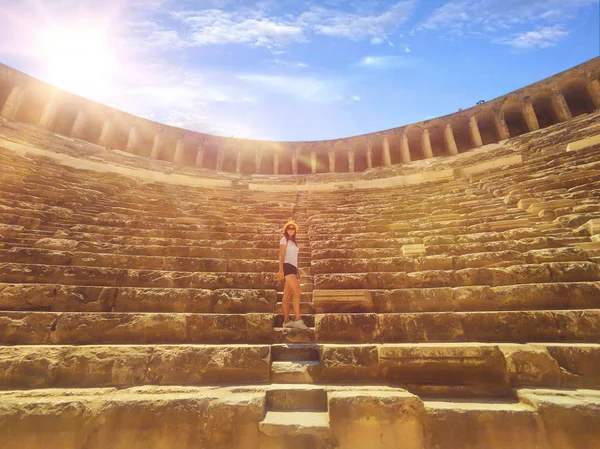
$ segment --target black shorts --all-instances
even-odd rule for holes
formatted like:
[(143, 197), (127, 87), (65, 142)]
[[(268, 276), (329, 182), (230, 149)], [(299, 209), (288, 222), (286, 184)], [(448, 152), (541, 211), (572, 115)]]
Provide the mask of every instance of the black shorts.
[(288, 263), (284, 263), (283, 265), (284, 277), (288, 275), (295, 274), (297, 277), (298, 272), (297, 267), (293, 265)]

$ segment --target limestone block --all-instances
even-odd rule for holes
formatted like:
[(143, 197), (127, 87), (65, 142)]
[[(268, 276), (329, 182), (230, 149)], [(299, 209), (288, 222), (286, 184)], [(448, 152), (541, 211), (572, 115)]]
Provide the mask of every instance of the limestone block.
[(562, 380), (561, 385), (566, 388), (597, 388), (600, 384), (600, 346), (596, 344), (563, 344), (557, 343), (544, 346), (547, 350), (560, 366)]
[(238, 313), (261, 312), (269, 313), (272, 312), (277, 301), (277, 294), (275, 290), (261, 290), (239, 289), (220, 289), (214, 291), (214, 311), (218, 313)]
[(379, 376), (379, 362), (377, 345), (319, 345), (319, 357), (321, 364), (321, 375), (323, 381), (333, 383), (362, 382), (373, 382), (378, 380)]
[(0, 312), (0, 344), (44, 344), (49, 342), (52, 329), (56, 324), (57, 315), (43, 312), (38, 313), (16, 312)]
[(119, 288), (117, 297), (114, 302), (114, 311), (119, 312), (152, 312), (207, 313), (213, 311), (213, 292), (205, 289), (171, 289), (149, 288)]
[(528, 252), (524, 254), (527, 263), (532, 264), (536, 264), (550, 262), (565, 262), (588, 261), (588, 257), (585, 251), (577, 247), (563, 247), (561, 248), (548, 248), (537, 250), (528, 251)]
[(67, 285), (80, 285), (103, 286), (116, 286), (119, 279), (121, 270), (114, 268), (78, 267), (80, 266), (70, 266), (64, 268), (58, 280), (59, 283)]
[(166, 271), (132, 270), (123, 270), (118, 279), (118, 285), (123, 287), (168, 288), (210, 288), (218, 285), (216, 276), (211, 273), (171, 272)]
[(401, 250), (403, 255), (408, 256), (422, 256), (426, 255), (426, 249), (424, 244), (416, 244), (412, 245), (406, 245), (402, 246)]
[(597, 219), (593, 219), (589, 220), (580, 226), (577, 230), (580, 231), (584, 231), (588, 233), (589, 235), (593, 235), (600, 234), (600, 218), (595, 218)]
[(430, 447), (438, 449), (453, 449), (457, 448), (466, 449), (502, 449), (509, 448), (538, 449), (547, 447), (543, 430), (538, 424), (536, 413), (532, 408), (522, 404), (473, 402), (462, 402), (425, 401), (427, 432), (430, 436)]
[(333, 436), (340, 448), (353, 449), (371, 448), (376, 449), (390, 449), (399, 447), (399, 441), (403, 449), (423, 449), (425, 445), (424, 431), (423, 427), (424, 419), (424, 409), (422, 401), (416, 396), (407, 392), (389, 391), (363, 391), (357, 392), (337, 391), (329, 393), (329, 407), (330, 423)]
[(571, 207), (576, 206), (577, 202), (575, 200), (567, 199), (554, 200), (542, 202), (532, 202), (526, 210), (532, 214), (537, 214), (544, 210), (552, 210), (560, 208)]
[[(214, 258), (205, 259), (185, 257), (180, 258), (174, 257), (165, 259), (165, 264), (164, 269), (168, 271), (178, 271), (183, 272), (187, 271), (198, 272), (223, 272), (227, 271), (228, 262), (223, 259), (212, 259)], [(160, 267), (153, 269), (161, 269)]]
[(600, 280), (600, 270), (597, 264), (592, 262), (570, 262), (562, 263), (556, 262), (558, 263), (551, 263), (547, 264), (552, 277), (552, 281), (557, 282), (581, 282), (586, 281), (591, 282)]
[(244, 315), (236, 314), (186, 314), (187, 322), (187, 337), (191, 343), (222, 343), (247, 342), (247, 330), (246, 319)]
[(61, 278), (63, 271), (63, 267), (57, 266), (37, 265), (27, 264), (0, 263), (0, 278), (2, 282), (11, 283), (55, 283)]
[(42, 285), (28, 284), (0, 284), (0, 310), (10, 311), (27, 310), (52, 310), (56, 294), (57, 285), (47, 284)]
[(148, 366), (148, 370), (152, 376), (163, 384), (181, 385), (216, 384), (228, 384), (269, 381), (271, 360), (270, 347), (266, 345), (242, 346), (235, 346), (180, 346), (176, 352), (167, 347), (156, 347)]
[(505, 391), (508, 385), (504, 356), (497, 346), (493, 345), (466, 343), (430, 343), (428, 344), (384, 344), (379, 347), (379, 356), (382, 379), (388, 381), (405, 385), (420, 384), (470, 386), (488, 386), (490, 391)]
[(187, 341), (186, 316), (174, 314), (96, 313), (91, 314), (85, 313), (64, 313), (60, 314), (51, 314), (59, 318), (51, 335), (51, 343), (64, 344), (124, 343), (131, 344), (162, 343), (182, 343)]
[(44, 238), (36, 241), (34, 245), (37, 248), (51, 249), (55, 250), (68, 251), (73, 251), (77, 246), (79, 242), (74, 240), (49, 238)]
[(56, 287), (56, 296), (51, 310), (56, 311), (77, 311), (100, 312), (111, 312), (115, 306), (118, 289), (111, 287), (104, 287), (68, 286), (62, 285)]
[(456, 257), (454, 260), (454, 269), (475, 268), (502, 266), (512, 265), (525, 263), (525, 259), (521, 253), (516, 251), (499, 251), (497, 252), (487, 252), (477, 253)]
[(16, 235), (24, 231), (25, 228), (23, 226), (0, 223), (0, 231), (3, 235), (7, 237)]
[(518, 395), (521, 401), (532, 405), (539, 416), (545, 429), (549, 449), (592, 449), (596, 447), (600, 437), (600, 394), (594, 390), (544, 390), (540, 389), (532, 390), (518, 390)]
[(386, 290), (375, 290), (371, 293), (373, 298), (374, 310), (378, 313), (424, 312), (458, 310), (457, 304), (454, 299), (453, 290), (450, 288), (435, 288), (431, 289), (408, 289)]
[(244, 315), (246, 321), (247, 335), (247, 341), (259, 343), (262, 342), (274, 342), (276, 338), (274, 326), (274, 314), (266, 313), (248, 313)]
[(465, 337), (460, 320), (454, 313), (446, 313), (418, 314), (406, 313), (408, 314), (382, 314), (378, 315), (378, 324), (380, 329), (381, 341), (386, 342), (408, 342), (441, 341), (464, 341)]
[(364, 314), (328, 314), (315, 316), (315, 337), (317, 342), (335, 342), (348, 343), (352, 342), (359, 343), (370, 343), (377, 342), (380, 334), (377, 315), (372, 313)]
[(373, 310), (373, 302), (370, 290), (314, 290), (313, 295), (314, 313), (332, 313), (337, 312), (341, 313), (358, 312), (369, 312)]
[[(226, 394), (200, 388), (179, 390), (168, 387), (146, 387), (124, 390), (107, 389), (65, 391), (53, 390), (29, 397), (20, 397), (16, 394), (6, 398), (0, 406), (0, 426), (3, 436), (3, 447), (7, 449), (27, 449), (45, 446), (69, 449), (78, 449), (86, 446), (90, 449), (97, 449), (109, 447), (117, 449), (142, 449), (150, 447), (174, 447), (185, 449), (204, 447), (225, 449), (259, 448), (258, 423), (262, 417), (264, 406), (264, 394), (252, 392)], [(147, 424), (158, 416), (152, 426)]]
[(509, 345), (503, 344), (499, 346), (505, 357), (507, 370), (509, 377), (511, 386), (518, 387), (529, 386), (552, 387), (559, 387), (561, 383), (561, 376), (560, 367), (558, 363), (545, 348), (528, 345)]

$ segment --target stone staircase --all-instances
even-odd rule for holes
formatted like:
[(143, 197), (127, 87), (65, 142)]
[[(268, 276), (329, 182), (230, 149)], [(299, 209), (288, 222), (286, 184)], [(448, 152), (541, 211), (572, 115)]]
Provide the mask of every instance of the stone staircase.
[[(87, 448), (209, 447), (214, 448), (389, 448), (430, 449), (479, 448), (576, 449), (596, 447), (600, 425), (600, 271), (594, 245), (599, 236), (596, 169), (600, 160), (598, 147), (567, 153), (568, 123), (510, 141), (510, 150), (522, 155), (522, 164), (472, 172), (468, 177), (373, 189), (273, 192), (208, 185), (178, 185), (111, 172), (80, 169), (31, 153), (3, 148), (19, 138), (81, 161), (100, 160), (123, 167), (122, 156), (72, 140), (64, 142), (39, 130), (33, 135), (0, 128), (11, 139), (0, 142), (0, 447), (24, 449), (38, 447)], [(291, 218), (298, 221), (303, 291), (301, 310), (309, 331), (282, 330), (281, 285), (275, 278), (281, 225)], [(586, 117), (573, 121), (580, 138), (595, 123)]]

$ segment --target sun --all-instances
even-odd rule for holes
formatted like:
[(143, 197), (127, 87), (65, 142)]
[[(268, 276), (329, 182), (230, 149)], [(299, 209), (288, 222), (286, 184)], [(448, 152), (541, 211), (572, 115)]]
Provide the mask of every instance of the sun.
[(45, 79), (50, 83), (64, 89), (84, 96), (97, 98), (103, 95), (110, 87), (112, 79), (117, 68), (116, 53), (110, 44), (109, 33), (100, 26), (87, 23), (55, 25), (39, 33), (36, 52), (41, 64)]

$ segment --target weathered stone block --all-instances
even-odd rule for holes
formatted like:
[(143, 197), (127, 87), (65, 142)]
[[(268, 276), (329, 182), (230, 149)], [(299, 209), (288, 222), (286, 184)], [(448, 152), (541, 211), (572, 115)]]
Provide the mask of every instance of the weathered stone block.
[(329, 393), (329, 407), (330, 423), (333, 436), (340, 447), (349, 449), (376, 448), (386, 449), (397, 447), (400, 441), (404, 449), (422, 449), (425, 444), (423, 424), (424, 420), (424, 409), (423, 404), (419, 398), (407, 392), (389, 391), (368, 391), (346, 392), (338, 391)]
[(351, 342), (360, 343), (370, 343), (378, 341), (380, 335), (377, 314), (333, 314), (317, 315), (315, 318), (315, 337), (317, 342), (334, 342), (347, 343)]
[(378, 380), (379, 376), (379, 362), (377, 345), (326, 345), (319, 345), (322, 380), (330, 383), (367, 382), (373, 382)]
[(545, 348), (528, 345), (507, 345), (503, 344), (499, 346), (505, 357), (509, 377), (511, 386), (518, 387), (526, 386), (557, 387), (561, 385), (561, 379), (560, 366)]

